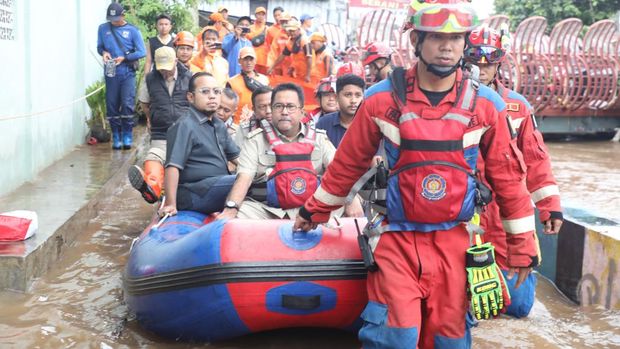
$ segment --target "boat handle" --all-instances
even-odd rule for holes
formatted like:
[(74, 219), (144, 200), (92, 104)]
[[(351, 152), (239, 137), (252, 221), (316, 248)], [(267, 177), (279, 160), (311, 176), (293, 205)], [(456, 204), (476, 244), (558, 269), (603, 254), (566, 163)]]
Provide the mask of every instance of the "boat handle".
[(283, 308), (299, 310), (311, 310), (319, 308), (321, 304), (321, 295), (305, 296), (283, 295), (281, 300)]

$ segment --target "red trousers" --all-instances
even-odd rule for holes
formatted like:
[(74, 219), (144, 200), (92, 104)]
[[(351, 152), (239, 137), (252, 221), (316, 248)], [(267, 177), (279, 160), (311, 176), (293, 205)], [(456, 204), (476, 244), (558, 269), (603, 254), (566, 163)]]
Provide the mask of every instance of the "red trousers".
[(418, 232), (389, 232), (382, 235), (375, 250), (375, 258), (379, 267), (378, 271), (369, 273), (367, 284), (369, 303), (363, 313), (364, 325), (359, 335), (365, 349), (382, 348), (470, 348), (471, 338), (466, 321), (466, 314), (469, 306), (466, 291), (465, 253), (470, 244), (469, 235), (462, 224), (449, 230), (426, 233)]

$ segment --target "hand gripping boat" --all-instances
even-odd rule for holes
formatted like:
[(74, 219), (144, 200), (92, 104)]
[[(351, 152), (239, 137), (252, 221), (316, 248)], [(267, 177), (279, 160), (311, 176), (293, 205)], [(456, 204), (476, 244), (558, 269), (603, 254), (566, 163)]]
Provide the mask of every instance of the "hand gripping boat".
[(197, 341), (215, 341), (266, 330), (291, 327), (324, 327), (356, 330), (360, 326), (359, 316), (367, 302), (365, 283), (366, 273), (357, 242), (357, 233), (353, 219), (341, 219), (341, 229), (321, 227), (307, 233), (292, 231), (293, 222), (286, 220), (216, 220), (206, 224), (207, 216), (195, 212), (183, 211), (169, 218), (157, 228), (147, 228), (132, 247), (124, 276), (125, 296), (128, 304), (143, 327), (162, 336), (174, 339)]

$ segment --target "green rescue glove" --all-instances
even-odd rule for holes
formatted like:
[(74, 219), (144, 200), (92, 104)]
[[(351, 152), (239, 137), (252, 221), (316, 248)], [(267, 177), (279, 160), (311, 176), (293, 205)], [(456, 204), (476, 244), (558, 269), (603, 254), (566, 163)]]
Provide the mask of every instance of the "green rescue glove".
[[(468, 288), (471, 299), (471, 304), (474, 315), (477, 319), (487, 319), (491, 316), (497, 316), (504, 306), (506, 300), (509, 304), (509, 299), (505, 300), (502, 294), (502, 285), (505, 285), (505, 281), (501, 272), (495, 261), (494, 252), (494, 248), (491, 243), (485, 243), (468, 248), (466, 255), (466, 267), (468, 278)], [(507, 294), (508, 299), (511, 296)], [(507, 292), (507, 288), (503, 289)]]

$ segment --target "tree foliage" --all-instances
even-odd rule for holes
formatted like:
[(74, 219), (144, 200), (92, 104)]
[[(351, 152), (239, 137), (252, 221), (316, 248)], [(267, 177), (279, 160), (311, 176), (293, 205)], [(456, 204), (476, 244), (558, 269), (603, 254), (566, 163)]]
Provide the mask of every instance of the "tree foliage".
[(120, 0), (119, 2), (123, 5), (126, 11), (126, 18), (128, 22), (136, 26), (141, 32), (145, 40), (156, 35), (156, 20), (157, 16), (163, 13), (170, 15), (173, 20), (173, 32), (177, 32), (185, 30), (193, 32), (197, 32), (197, 20), (198, 4), (202, 2), (211, 2), (214, 0)]
[(616, 12), (620, 9), (618, 5), (618, 0), (515, 0), (495, 0), (495, 12), (498, 14), (505, 14), (510, 17), (512, 29), (515, 29), (525, 18), (533, 16), (542, 16), (547, 18), (549, 31), (557, 23), (564, 19), (574, 17), (582, 20), (584, 26), (588, 26), (602, 19), (612, 19)]

